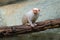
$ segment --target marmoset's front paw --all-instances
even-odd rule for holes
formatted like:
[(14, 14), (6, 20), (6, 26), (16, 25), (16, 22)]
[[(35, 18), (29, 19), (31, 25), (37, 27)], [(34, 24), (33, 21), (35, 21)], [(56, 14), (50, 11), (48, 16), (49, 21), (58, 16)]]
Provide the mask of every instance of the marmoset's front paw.
[(37, 26), (37, 24), (33, 24), (36, 26)]
[(33, 27), (36, 25), (31, 25)]

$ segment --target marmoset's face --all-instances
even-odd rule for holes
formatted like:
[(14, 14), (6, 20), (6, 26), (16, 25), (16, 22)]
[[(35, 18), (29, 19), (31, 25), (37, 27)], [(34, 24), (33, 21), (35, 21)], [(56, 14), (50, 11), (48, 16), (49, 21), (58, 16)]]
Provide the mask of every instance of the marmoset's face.
[(33, 10), (34, 15), (35, 14), (37, 14), (41, 11), (39, 10)]

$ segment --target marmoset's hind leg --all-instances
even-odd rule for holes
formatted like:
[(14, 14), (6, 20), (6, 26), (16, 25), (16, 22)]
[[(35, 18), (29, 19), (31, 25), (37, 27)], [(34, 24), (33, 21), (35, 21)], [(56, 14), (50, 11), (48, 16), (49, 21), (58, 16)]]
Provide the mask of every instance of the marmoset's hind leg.
[(28, 21), (24, 19), (23, 21), (22, 19), (22, 25), (30, 25)]

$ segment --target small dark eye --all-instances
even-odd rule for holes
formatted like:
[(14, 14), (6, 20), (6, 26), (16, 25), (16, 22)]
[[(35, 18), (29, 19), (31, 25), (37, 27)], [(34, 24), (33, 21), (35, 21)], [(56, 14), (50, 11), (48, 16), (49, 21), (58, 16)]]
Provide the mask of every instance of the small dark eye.
[(40, 10), (39, 9), (39, 11), (40, 11)]

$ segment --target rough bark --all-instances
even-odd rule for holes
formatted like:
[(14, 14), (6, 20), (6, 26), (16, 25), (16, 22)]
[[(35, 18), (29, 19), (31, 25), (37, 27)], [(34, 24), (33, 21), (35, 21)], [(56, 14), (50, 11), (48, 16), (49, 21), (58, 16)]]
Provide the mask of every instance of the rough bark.
[(11, 27), (8, 26), (0, 27), (0, 37), (8, 36), (12, 36), (18, 34), (22, 34), (34, 32), (43, 31), (47, 29), (55, 28), (59, 28), (60, 26), (60, 18), (57, 19), (47, 20), (40, 22), (36, 22), (37, 25), (34, 27), (32, 27), (28, 25), (22, 25), (10, 26)]

